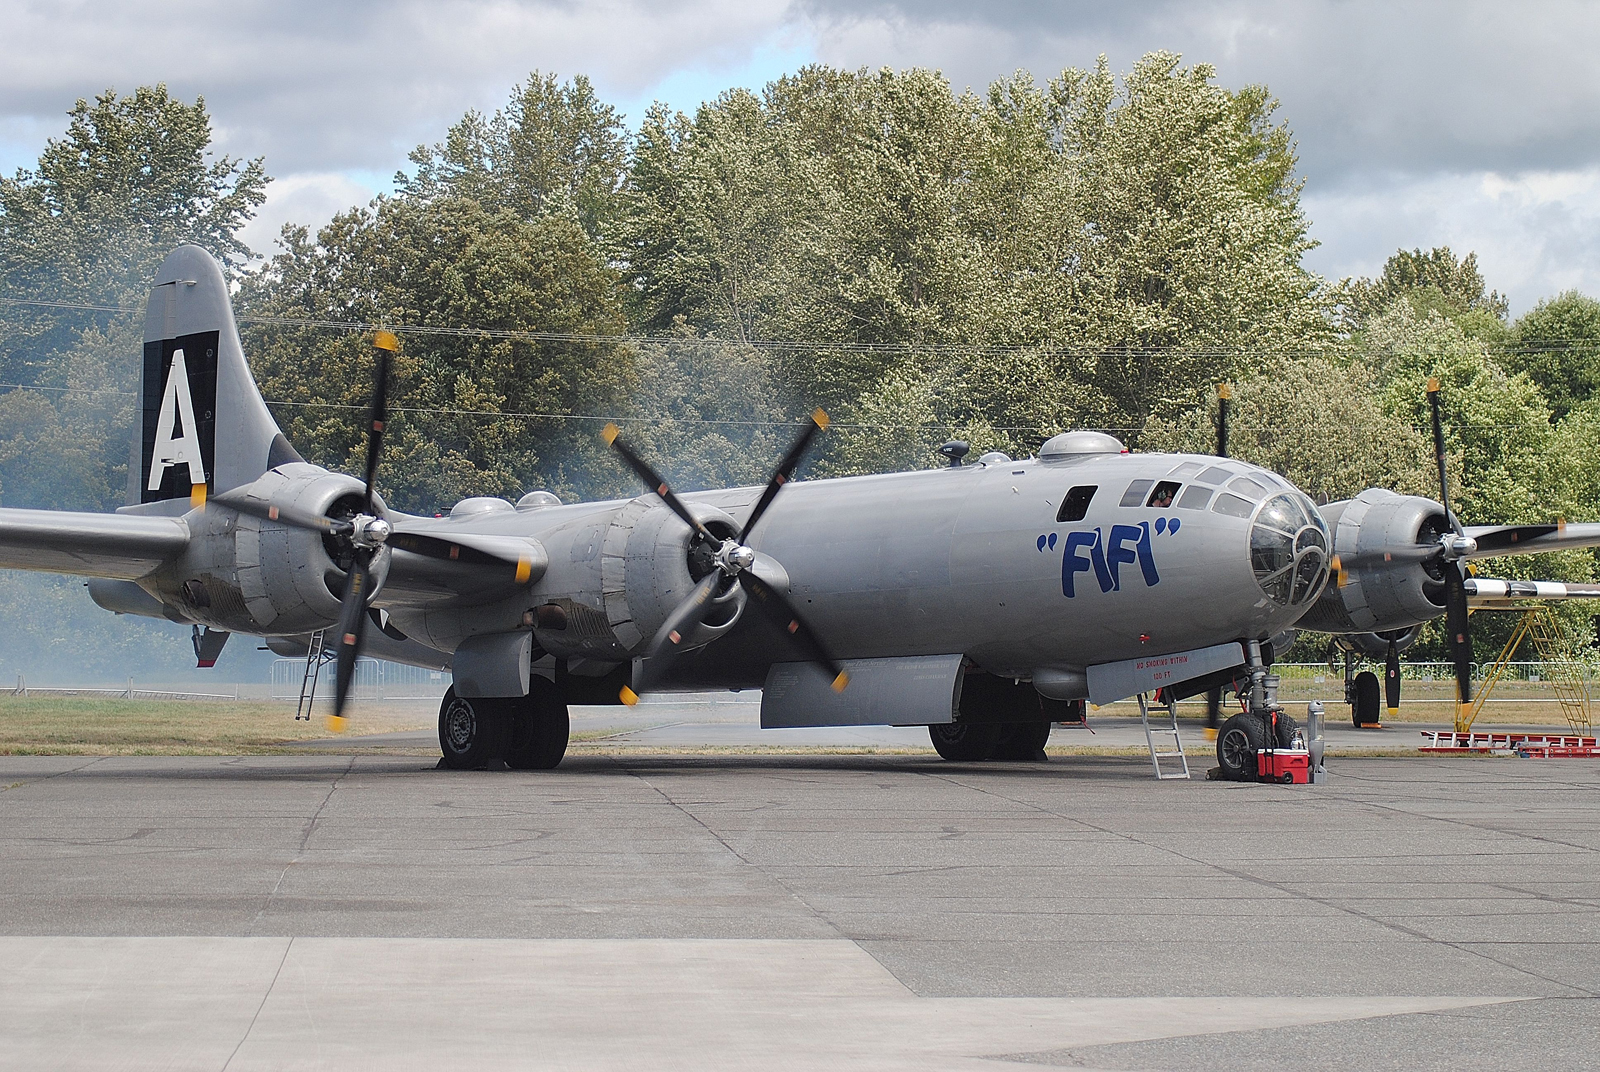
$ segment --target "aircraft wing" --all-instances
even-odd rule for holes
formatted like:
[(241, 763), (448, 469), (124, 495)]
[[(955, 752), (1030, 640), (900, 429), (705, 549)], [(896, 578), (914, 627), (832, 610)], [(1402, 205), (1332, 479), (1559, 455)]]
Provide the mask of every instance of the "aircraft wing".
[(141, 578), (182, 553), (190, 538), (190, 530), (182, 519), (170, 517), (0, 508), (0, 567), (129, 580)]
[(1466, 557), (1473, 558), (1495, 557), (1511, 554), (1529, 554), (1560, 550), (1600, 547), (1600, 523), (1561, 523), (1550, 524), (1465, 526), (1465, 534), (1479, 542), (1480, 550)]
[(1512, 609), (1523, 606), (1529, 601), (1559, 601), (1577, 599), (1600, 599), (1600, 584), (1526, 580), (1509, 580), (1472, 577), (1464, 580), (1463, 587), (1471, 607), (1487, 609)]

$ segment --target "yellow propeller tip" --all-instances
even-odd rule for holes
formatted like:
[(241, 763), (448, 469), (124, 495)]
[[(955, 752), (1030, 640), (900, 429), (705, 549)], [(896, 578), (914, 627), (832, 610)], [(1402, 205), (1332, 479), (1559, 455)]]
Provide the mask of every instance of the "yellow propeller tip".
[(605, 443), (609, 445), (613, 443), (618, 438), (620, 431), (618, 427), (613, 423), (608, 423), (601, 432), (601, 436)]
[(619, 696), (623, 704), (630, 706), (637, 704), (639, 697), (630, 687), (623, 686), (620, 691)]
[(821, 429), (826, 429), (832, 421), (829, 416), (822, 408), (818, 407), (812, 414), (812, 418), (815, 424)]
[(1231, 385), (1225, 382), (1220, 382), (1217, 387), (1217, 394), (1220, 399), (1231, 399), (1232, 395), (1232, 390)]
[(393, 352), (398, 350), (398, 338), (394, 333), (386, 330), (378, 330), (374, 337), (373, 344), (375, 348)]
[(208, 493), (206, 484), (202, 483), (197, 483), (192, 485), (190, 499), (192, 508), (199, 508), (204, 506), (207, 500)]
[(328, 715), (326, 722), (327, 729), (334, 734), (342, 734), (347, 727), (348, 719), (345, 717), (337, 715)]
[(831, 686), (834, 692), (842, 692), (849, 684), (850, 678), (848, 673), (841, 671), (834, 679)]
[(1426, 389), (1428, 393), (1436, 393), (1440, 391), (1441, 385), (1440, 379), (1434, 376), (1430, 376), (1427, 381), (1427, 387)]
[(517, 584), (522, 584), (527, 583), (531, 576), (531, 560), (525, 556), (519, 558), (516, 569), (515, 580)]

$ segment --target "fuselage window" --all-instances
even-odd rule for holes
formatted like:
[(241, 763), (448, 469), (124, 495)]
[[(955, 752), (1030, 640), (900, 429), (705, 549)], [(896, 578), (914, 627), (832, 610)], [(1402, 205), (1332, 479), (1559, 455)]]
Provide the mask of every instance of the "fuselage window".
[(1190, 485), (1178, 499), (1175, 505), (1181, 509), (1204, 510), (1212, 494), (1212, 490), (1198, 485)]
[(1133, 480), (1128, 487), (1119, 505), (1123, 507), (1140, 506), (1145, 500), (1146, 495), (1154, 481), (1147, 479)]
[(1063, 500), (1057, 516), (1057, 522), (1076, 522), (1084, 519), (1098, 486), (1079, 486), (1071, 489)]
[(1145, 505), (1150, 507), (1161, 508), (1170, 507), (1181, 485), (1178, 481), (1161, 481), (1154, 486)]

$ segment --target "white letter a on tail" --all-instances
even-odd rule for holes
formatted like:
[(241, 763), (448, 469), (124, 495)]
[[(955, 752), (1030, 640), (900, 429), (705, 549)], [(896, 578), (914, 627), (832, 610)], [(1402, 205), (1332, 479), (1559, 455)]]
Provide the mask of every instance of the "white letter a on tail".
[[(183, 350), (179, 349), (173, 353), (157, 422), (156, 437), (151, 463), (148, 490), (160, 490), (165, 469), (171, 465), (183, 464), (188, 465), (191, 485), (203, 485), (207, 482)], [(175, 436), (181, 422), (182, 436)]]

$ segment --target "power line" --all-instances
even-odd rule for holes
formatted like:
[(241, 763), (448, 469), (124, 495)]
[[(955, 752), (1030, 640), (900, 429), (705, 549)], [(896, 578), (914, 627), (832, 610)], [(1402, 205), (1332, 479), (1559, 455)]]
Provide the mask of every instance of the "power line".
[[(1162, 356), (1218, 357), (1305, 356), (1315, 354), (1339, 355), (1353, 352), (1347, 345), (1336, 343), (1320, 346), (1240, 346), (1214, 347), (1103, 345), (1070, 346), (1048, 342), (1021, 344), (874, 342), (843, 340), (752, 339), (743, 340), (681, 335), (610, 334), (397, 324), (387, 322), (286, 317), (236, 317), (237, 323), (267, 326), (312, 328), (357, 333), (383, 328), (403, 335), (430, 336), (594, 345), (693, 346), (735, 347), (776, 352), (808, 351), (883, 354), (997, 355), (1035, 353), (1075, 356), (1157, 357)], [(143, 309), (48, 300), (0, 297), (0, 304), (81, 311), (136, 314)], [(1486, 344), (1486, 349), (1493, 354), (1514, 355), (1598, 351), (1600, 344), (1526, 345)], [(1443, 354), (1445, 350), (1409, 350), (1417, 355)]]

